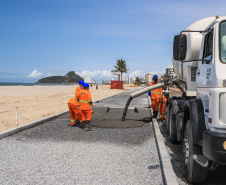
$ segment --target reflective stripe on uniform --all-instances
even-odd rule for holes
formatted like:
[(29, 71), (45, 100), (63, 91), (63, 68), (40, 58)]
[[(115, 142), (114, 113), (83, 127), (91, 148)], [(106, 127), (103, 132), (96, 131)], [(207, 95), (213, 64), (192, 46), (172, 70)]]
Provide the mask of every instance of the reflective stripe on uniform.
[(75, 122), (77, 120), (71, 120), (71, 122)]
[(81, 102), (84, 103), (91, 103), (93, 101), (91, 100), (87, 101), (79, 101), (81, 104)]
[(78, 101), (81, 103), (90, 103), (87, 101)]
[(161, 94), (163, 93), (155, 92), (150, 92), (153, 93), (157, 94)]

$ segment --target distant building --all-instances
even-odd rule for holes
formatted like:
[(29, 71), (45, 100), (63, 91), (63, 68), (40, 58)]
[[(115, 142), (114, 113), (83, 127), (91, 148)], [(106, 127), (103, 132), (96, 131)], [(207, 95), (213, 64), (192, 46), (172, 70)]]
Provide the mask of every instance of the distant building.
[(146, 84), (150, 84), (152, 80), (152, 76), (154, 76), (150, 73), (146, 74), (145, 75), (145, 82)]
[(141, 83), (145, 83), (145, 78), (140, 78), (141, 82)]
[(175, 74), (174, 70), (173, 65), (169, 65), (167, 69), (166, 67), (166, 72), (168, 77), (172, 78), (176, 75)]
[(128, 76), (127, 80), (129, 84), (132, 83), (134, 82), (132, 81), (134, 81), (132, 76)]
[(86, 77), (85, 79), (84, 77), (84, 83), (92, 84), (91, 83), (92, 81), (90, 77)]
[(110, 81), (106, 79), (107, 80), (102, 80), (102, 84), (107, 85), (105, 84), (110, 84)]

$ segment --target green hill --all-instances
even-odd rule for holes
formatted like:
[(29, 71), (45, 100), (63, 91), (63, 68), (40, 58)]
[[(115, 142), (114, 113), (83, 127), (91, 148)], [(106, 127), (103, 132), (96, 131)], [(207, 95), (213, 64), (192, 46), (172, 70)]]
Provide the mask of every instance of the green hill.
[(68, 84), (77, 83), (81, 80), (85, 80), (74, 72), (75, 71), (71, 71), (69, 72), (64, 76), (56, 76), (46, 77), (41, 79), (37, 82), (35, 83), (45, 84), (43, 83), (50, 84)]

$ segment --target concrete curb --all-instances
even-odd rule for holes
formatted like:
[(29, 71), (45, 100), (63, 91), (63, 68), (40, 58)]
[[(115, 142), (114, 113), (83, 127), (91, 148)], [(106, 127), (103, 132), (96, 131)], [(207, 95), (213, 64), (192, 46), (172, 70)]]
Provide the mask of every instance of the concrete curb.
[[(159, 125), (156, 119), (154, 119), (152, 120), (153, 126), (153, 128), (155, 136), (157, 148), (159, 154), (159, 158), (161, 166), (162, 171), (163, 179), (166, 185), (178, 185), (177, 179), (175, 174), (171, 163), (171, 159), (166, 149), (164, 141), (162, 135), (160, 131)], [(151, 104), (151, 100), (149, 96), (148, 97), (149, 105)]]
[(0, 135), (0, 139), (4, 139), (2, 138), (7, 137), (17, 133), (24, 130), (31, 128), (44, 123), (44, 122), (49, 121), (55, 119), (60, 116), (64, 114), (69, 112), (70, 111), (66, 111), (46, 118), (30, 123), (23, 126), (18, 127), (2, 133)]
[(160, 131), (158, 123), (156, 119), (155, 119), (151, 122), (153, 122), (153, 127), (155, 135), (157, 148), (158, 149), (160, 162), (161, 164), (163, 177), (166, 185), (178, 185), (177, 179), (175, 174), (173, 168), (172, 169), (171, 159), (167, 151), (164, 143), (163, 138)]

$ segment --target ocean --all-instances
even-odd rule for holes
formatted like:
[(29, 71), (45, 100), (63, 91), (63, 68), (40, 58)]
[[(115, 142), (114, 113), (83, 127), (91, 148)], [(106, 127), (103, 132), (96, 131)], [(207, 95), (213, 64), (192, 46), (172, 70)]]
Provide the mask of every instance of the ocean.
[(0, 82), (0, 86), (70, 86), (68, 85), (73, 86), (76, 84), (43, 84), (29, 83), (10, 83)]

